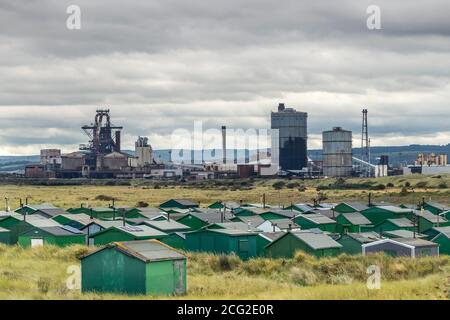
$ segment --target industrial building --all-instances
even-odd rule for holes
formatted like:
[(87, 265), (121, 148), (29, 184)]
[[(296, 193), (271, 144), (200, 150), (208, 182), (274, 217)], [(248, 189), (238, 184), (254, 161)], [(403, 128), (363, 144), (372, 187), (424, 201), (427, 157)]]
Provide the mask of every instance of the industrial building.
[(25, 170), (25, 176), (31, 178), (136, 178), (151, 174), (154, 169), (165, 169), (164, 165), (158, 164), (153, 160), (153, 152), (147, 137), (138, 137), (135, 146), (135, 156), (122, 151), (121, 146), (121, 131), (124, 127), (112, 125), (110, 111), (101, 109), (96, 111), (94, 122), (89, 125), (85, 125), (81, 127), (89, 139), (89, 143), (80, 145), (79, 151), (63, 154), (57, 149), (47, 149), (41, 150), (41, 159), (40, 164), (28, 165)]
[(286, 108), (284, 103), (280, 103), (277, 112), (271, 112), (271, 129), (279, 129), (279, 163), (281, 170), (285, 171), (294, 170), (301, 170), (308, 166), (307, 151), (307, 113), (303, 112), (299, 112), (292, 108)]
[(325, 131), (322, 133), (323, 139), (323, 175), (329, 177), (347, 177), (352, 175), (353, 168), (352, 163), (352, 131), (345, 130), (340, 127), (336, 127), (329, 131)]

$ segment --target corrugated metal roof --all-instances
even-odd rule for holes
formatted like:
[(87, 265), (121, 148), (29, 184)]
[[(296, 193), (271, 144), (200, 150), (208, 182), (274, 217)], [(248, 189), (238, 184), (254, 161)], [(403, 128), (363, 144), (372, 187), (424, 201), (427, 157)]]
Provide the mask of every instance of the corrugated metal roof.
[(393, 219), (388, 219), (386, 220), (392, 223), (399, 227), (414, 227), (414, 226), (413, 222), (406, 218), (397, 218)]
[[(222, 221), (221, 213), (217, 212), (218, 213), (206, 213), (190, 212), (189, 214), (196, 217), (201, 220), (210, 224), (213, 223), (221, 223)], [(226, 222), (234, 216), (228, 213), (225, 213), (224, 220), (224, 222)]]
[(208, 229), (208, 231), (216, 232), (219, 233), (226, 234), (230, 236), (234, 236), (249, 235), (256, 235), (259, 233), (257, 232), (243, 230), (229, 229)]
[(71, 220), (76, 221), (83, 223), (89, 222), (92, 220), (89, 215), (82, 213), (76, 214), (72, 214), (64, 213), (57, 216), (61, 216)]
[(53, 209), (58, 209), (57, 207), (52, 204), (48, 203), (43, 203), (45, 204), (30, 204), (23, 206), (34, 210), (38, 210)]
[(314, 209), (314, 208), (306, 204), (300, 203), (298, 204), (294, 204), (294, 206), (304, 212), (310, 211)]
[(288, 228), (294, 229), (301, 228), (296, 223), (289, 219), (277, 219), (271, 221), (272, 225), (274, 225), (281, 229), (290, 229)]
[(356, 225), (370, 225), (371, 223), (371, 221), (369, 220), (364, 216), (358, 212), (353, 212), (355, 213), (342, 213), (341, 215), (348, 220), (351, 224)]
[(272, 213), (274, 213), (283, 216), (287, 218), (294, 218), (297, 214), (298, 216), (298, 212), (294, 210), (283, 210), (275, 209), (277, 210), (272, 209), (271, 210), (267, 210), (267, 212)]
[(129, 255), (147, 263), (148, 262), (156, 261), (173, 260), (183, 260), (187, 258), (184, 255), (170, 247), (156, 240), (144, 240), (140, 241), (120, 242), (115, 242), (108, 245), (104, 248), (94, 252), (82, 257), (82, 260), (92, 255), (94, 255), (98, 252), (103, 250), (106, 248), (114, 248), (120, 251), (125, 254)]
[(357, 211), (361, 211), (365, 210), (369, 208), (368, 206), (362, 203), (358, 202), (346, 202), (342, 203), (345, 204), (350, 207)]
[(416, 215), (421, 217), (433, 223), (442, 223), (449, 222), (444, 217), (436, 215), (426, 210), (423, 211), (423, 212), (420, 210), (415, 210), (414, 212)]
[(375, 206), (378, 208), (382, 209), (396, 213), (411, 213), (412, 210), (410, 209), (406, 209), (391, 205), (386, 205), (382, 206)]
[(242, 222), (247, 224), (248, 223), (250, 222), (252, 226), (256, 227), (265, 222), (266, 220), (257, 215), (255, 216), (241, 216), (237, 218), (242, 221)]
[(447, 227), (433, 227), (432, 230), (434, 230), (438, 232), (439, 233), (450, 233), (450, 226), (445, 226)]
[(254, 232), (258, 232), (259, 230), (254, 226), (250, 225), (250, 226), (246, 223), (242, 222), (226, 222), (224, 223), (214, 223), (214, 225), (221, 227), (225, 229), (239, 230), (248, 231), (250, 227), (250, 230)]
[(375, 232), (364, 232), (362, 233), (347, 233), (348, 236), (352, 238), (361, 243), (368, 243), (380, 240), (382, 238)]
[(258, 235), (263, 237), (272, 242), (279, 238), (280, 237), (286, 234), (285, 232), (281, 231), (277, 232), (269, 232), (259, 233)]
[(296, 217), (300, 217), (299, 216), (309, 220), (315, 223), (316, 224), (329, 224), (336, 223), (335, 221), (321, 214), (301, 214), (296, 216)]
[[(123, 221), (121, 220), (113, 220), (115, 221), (108, 220), (110, 221), (104, 220), (92, 219), (90, 223), (88, 224), (83, 228), (81, 229), (84, 229), (90, 225), (91, 224), (96, 224), (105, 229), (112, 227), (116, 227), (123, 226)], [(128, 225), (127, 223), (126, 225)]]
[(138, 226), (117, 226), (113, 228), (115, 228), (137, 237), (162, 236), (168, 235), (167, 234), (163, 232), (145, 225), (140, 225)]
[(77, 230), (76, 231), (78, 232), (73, 232), (62, 226), (56, 226), (54, 227), (41, 227), (37, 228), (40, 229), (46, 232), (56, 236), (72, 236), (75, 234), (83, 234)]
[(38, 215), (28, 215), (25, 217), (25, 221), (31, 225), (35, 227), (41, 228), (44, 227), (61, 227), (62, 225), (55, 221), (51, 219), (48, 219)]
[(416, 238), (397, 238), (392, 240), (402, 243), (416, 247), (430, 247), (439, 246), (436, 243), (422, 239)]
[(39, 214), (39, 212), (40, 212), (51, 217), (54, 217), (58, 215), (66, 214), (68, 213), (64, 210), (60, 208), (52, 208), (48, 209), (44, 208), (45, 209), (39, 209), (33, 214)]
[(142, 223), (148, 226), (156, 228), (166, 232), (170, 232), (170, 231), (183, 229), (186, 230), (190, 230), (190, 228), (183, 224), (177, 222), (173, 220), (167, 221), (168, 220), (164, 220), (160, 221), (145, 221)]
[(433, 207), (437, 208), (441, 210), (446, 211), (450, 210), (450, 207), (448, 205), (440, 204), (442, 203), (432, 202), (427, 202), (425, 203)]
[[(414, 236), (414, 232), (409, 230), (394, 230), (390, 231), (386, 231), (382, 234), (388, 237), (405, 238), (413, 238)], [(428, 235), (421, 234), (416, 232), (415, 235), (418, 238), (426, 238), (427, 236)]]
[(327, 235), (321, 233), (305, 232), (301, 232), (291, 231), (289, 232), (302, 241), (307, 245), (312, 248), (316, 250), (320, 249), (335, 248), (341, 248), (342, 246), (337, 242)]

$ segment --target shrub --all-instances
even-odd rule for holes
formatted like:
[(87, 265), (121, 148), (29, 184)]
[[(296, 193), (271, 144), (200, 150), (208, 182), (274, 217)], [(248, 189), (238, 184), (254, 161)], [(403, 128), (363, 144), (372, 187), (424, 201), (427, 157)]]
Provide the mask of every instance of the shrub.
[(313, 272), (295, 267), (293, 267), (290, 272), (290, 278), (292, 282), (298, 285), (305, 286), (311, 286), (315, 285), (318, 281), (317, 277), (316, 276)]
[(443, 189), (447, 189), (448, 187), (449, 186), (445, 183), (440, 183), (438, 186), (438, 188)]
[(104, 201), (112, 201), (114, 198), (110, 196), (106, 195), (99, 195), (95, 197), (95, 200)]
[(408, 194), (408, 189), (405, 187), (404, 187), (401, 189), (400, 196), (407, 196)]
[(353, 283), (353, 278), (346, 274), (339, 274), (335, 275), (332, 275), (329, 280), (328, 282), (331, 284), (336, 285), (349, 285)]
[(272, 186), (274, 189), (279, 190), (283, 189), (285, 185), (285, 182), (281, 181), (277, 181), (279, 182), (275, 182)]
[(387, 187), (383, 184), (378, 184), (373, 186), (369, 189), (374, 190), (385, 190), (386, 188)]
[(301, 184), (298, 188), (298, 191), (301, 192), (305, 192), (307, 190), (306, 186), (302, 185)]
[(299, 183), (295, 182), (290, 182), (292, 183), (289, 183), (285, 186), (288, 187), (286, 188), (293, 189), (299, 186)]
[(394, 186), (394, 184), (390, 182), (386, 185), (386, 187), (391, 188), (395, 187)]
[(411, 187), (411, 184), (408, 180), (406, 183), (405, 181), (404, 187), (408, 188)]
[(237, 267), (238, 267), (241, 261), (240, 260), (236, 255), (232, 254), (233, 255), (219, 255), (217, 261), (217, 266), (218, 270), (223, 271), (229, 271), (233, 270)]
[(42, 277), (38, 279), (37, 285), (39, 292), (44, 294), (48, 293), (50, 286), (50, 279), (48, 278), (42, 278)]
[(138, 201), (136, 205), (137, 208), (145, 208), (149, 206), (150, 205), (146, 202), (142, 201)]
[(426, 188), (427, 186), (427, 182), (425, 181), (421, 181), (417, 183), (416, 183), (415, 187), (418, 188)]

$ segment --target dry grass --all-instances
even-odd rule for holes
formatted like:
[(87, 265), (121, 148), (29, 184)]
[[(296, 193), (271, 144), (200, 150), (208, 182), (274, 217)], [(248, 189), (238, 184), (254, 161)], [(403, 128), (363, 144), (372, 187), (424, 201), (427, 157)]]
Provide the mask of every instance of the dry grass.
[[(233, 256), (224, 257), (207, 254), (189, 254), (188, 285), (188, 295), (181, 297), (172, 297), (176, 299), (358, 299), (448, 299), (449, 258), (399, 259), (379, 255), (368, 258), (342, 256), (337, 258), (317, 259), (300, 253), (293, 259), (257, 259), (244, 262)], [(64, 249), (50, 246), (40, 248), (26, 249), (15, 246), (0, 246), (0, 299), (150, 299), (154, 298), (163, 299), (168, 297), (131, 296), (108, 294), (82, 294), (78, 291), (67, 290), (66, 283), (68, 266), (79, 265), (78, 257), (89, 250), (84, 246), (75, 246)], [(365, 267), (373, 263), (380, 264), (383, 276), (381, 290), (368, 290), (365, 285)], [(311, 284), (294, 281), (293, 274), (299, 270), (314, 274), (315, 279)], [(330, 285), (330, 279), (339, 274), (345, 274), (354, 281)]]
[[(213, 181), (174, 186), (169, 185), (156, 189), (148, 185), (149, 182), (136, 181), (130, 186), (97, 186), (93, 185), (73, 186), (52, 186), (0, 185), (0, 197), (9, 196), (11, 208), (18, 208), (19, 200), (28, 197), (30, 203), (51, 203), (64, 208), (79, 207), (82, 202), (94, 206), (106, 206), (110, 202), (99, 200), (105, 196), (117, 199), (116, 204), (123, 206), (134, 206), (141, 200), (152, 206), (156, 206), (169, 198), (189, 198), (200, 202), (202, 206), (206, 206), (217, 200), (230, 201), (240, 201), (258, 203), (262, 202), (262, 194), (265, 193), (267, 203), (275, 205), (279, 204), (288, 206), (292, 203), (310, 202), (320, 196), (316, 188), (320, 185), (326, 185), (334, 183), (334, 179), (306, 180), (305, 181), (295, 180), (285, 182), (298, 182), (306, 187), (306, 191), (301, 191), (297, 188), (276, 190), (271, 186), (278, 180), (255, 180), (251, 182), (252, 187), (248, 187), (233, 191), (233, 188), (217, 187)], [(418, 203), (423, 197), (449, 205), (450, 189), (438, 187), (442, 185), (450, 186), (450, 174), (442, 176), (403, 176), (374, 179), (347, 179), (346, 183), (363, 185), (367, 183), (388, 185), (390, 182), (394, 187), (389, 187), (384, 190), (323, 190), (320, 194), (326, 198), (325, 202), (356, 201), (366, 202), (370, 191), (374, 201), (385, 201), (399, 204), (404, 203)], [(401, 190), (405, 183), (409, 183), (408, 193), (402, 195)], [(426, 187), (417, 188), (416, 185), (425, 183)]]

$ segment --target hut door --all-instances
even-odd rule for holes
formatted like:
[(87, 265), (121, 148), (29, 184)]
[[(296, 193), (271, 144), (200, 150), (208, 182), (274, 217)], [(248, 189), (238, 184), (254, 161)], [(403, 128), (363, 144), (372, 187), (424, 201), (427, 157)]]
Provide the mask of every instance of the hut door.
[(174, 293), (177, 295), (181, 295), (185, 293), (185, 283), (184, 285), (185, 277), (185, 264), (184, 260), (175, 260), (174, 262), (173, 260), (174, 274)]
[(43, 244), (43, 239), (31, 239), (31, 247), (34, 247), (43, 246), (44, 242)]

